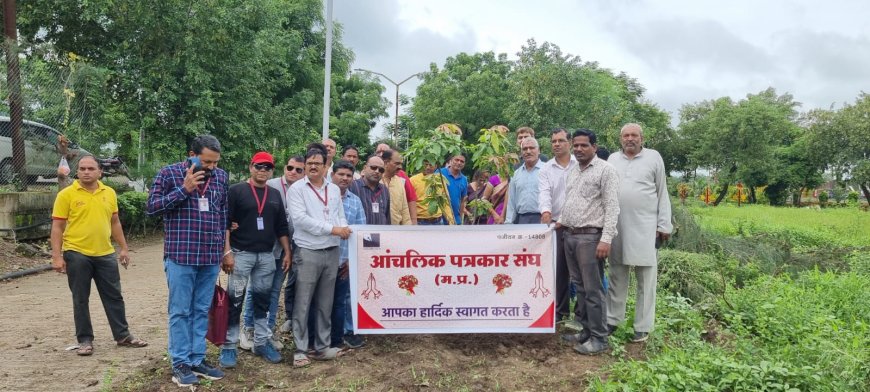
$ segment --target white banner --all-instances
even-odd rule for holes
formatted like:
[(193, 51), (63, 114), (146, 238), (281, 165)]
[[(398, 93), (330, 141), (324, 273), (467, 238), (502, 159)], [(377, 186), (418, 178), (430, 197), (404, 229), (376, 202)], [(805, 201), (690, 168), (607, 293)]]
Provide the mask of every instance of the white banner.
[(555, 238), (553, 230), (544, 225), (498, 225), (494, 226), (353, 226), (349, 252), (350, 264), (350, 278), (351, 302), (355, 332), (359, 334), (469, 333), (555, 333)]

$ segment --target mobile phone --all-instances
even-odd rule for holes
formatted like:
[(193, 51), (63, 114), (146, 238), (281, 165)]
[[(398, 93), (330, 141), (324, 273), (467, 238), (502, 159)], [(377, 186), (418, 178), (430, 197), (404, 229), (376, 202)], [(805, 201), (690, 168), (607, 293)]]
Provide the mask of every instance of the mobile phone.
[(210, 173), (211, 172), (203, 167), (199, 158), (195, 156), (187, 158), (188, 166), (189, 167), (193, 167), (193, 171), (194, 173), (198, 172), (203, 171), (205, 175), (205, 177), (208, 177)]

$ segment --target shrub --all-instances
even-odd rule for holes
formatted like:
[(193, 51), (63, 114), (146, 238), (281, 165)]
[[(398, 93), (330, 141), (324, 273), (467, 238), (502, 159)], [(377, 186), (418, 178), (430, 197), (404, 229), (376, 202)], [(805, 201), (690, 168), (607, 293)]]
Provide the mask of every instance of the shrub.
[(850, 191), (847, 195), (846, 199), (849, 204), (857, 204), (859, 199), (859, 193), (856, 191)]
[[(711, 391), (791, 391), (802, 390), (825, 391), (870, 391), (870, 309), (870, 277), (853, 273), (837, 274), (811, 271), (801, 274), (794, 280), (786, 276), (761, 278), (730, 296), (730, 304), (719, 303), (725, 327), (722, 340), (710, 342), (700, 339), (698, 334), (700, 313), (696, 309), (680, 305), (679, 297), (660, 296), (657, 306), (657, 332), (650, 341), (648, 359), (643, 361), (622, 360), (612, 365), (606, 380), (595, 376), (590, 379), (590, 389), (601, 391), (636, 391), (672, 390)], [(697, 320), (693, 322), (672, 324), (666, 321), (673, 319)], [(651, 344), (664, 341), (668, 344)]]
[(826, 190), (822, 190), (819, 194), (818, 197), (818, 201), (820, 206), (824, 208), (825, 206), (826, 208), (829, 198), (828, 194)]
[(132, 187), (125, 183), (117, 182), (107, 178), (108, 179), (102, 180), (103, 184), (115, 190), (116, 194), (120, 196), (120, 195), (134, 190)]
[(148, 192), (143, 192), (129, 191), (118, 196), (119, 215), (123, 228), (128, 235), (144, 235), (160, 226), (161, 220), (160, 216), (149, 216), (146, 212), (146, 207), (148, 196)]

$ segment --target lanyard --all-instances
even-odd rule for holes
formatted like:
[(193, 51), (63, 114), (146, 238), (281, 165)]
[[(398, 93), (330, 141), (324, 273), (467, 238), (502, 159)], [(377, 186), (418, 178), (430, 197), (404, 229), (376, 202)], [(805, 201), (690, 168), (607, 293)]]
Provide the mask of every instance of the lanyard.
[(383, 191), (383, 188), (377, 187), (379, 188), (378, 192), (374, 193), (372, 193), (371, 200), (372, 203), (377, 202), (380, 198), (381, 195)]
[(268, 197), (268, 186), (264, 190), (264, 197), (261, 203), (259, 198), (255, 190), (253, 183), (249, 181), (249, 184), (257, 205), (258, 216), (262, 216), (263, 211)]
[(328, 206), (328, 186), (325, 187), (324, 192), (324, 197), (321, 197), (319, 193), (314, 186), (310, 183), (308, 183), (309, 188), (314, 192), (318, 199), (322, 202), (325, 207)]
[(212, 178), (210, 177), (207, 181), (202, 189), (198, 189), (200, 188), (198, 186), (197, 189), (202, 199), (203, 198), (204, 198), (209, 185)]
[(285, 182), (286, 180), (282, 175), (281, 180), (281, 185), (283, 190), (282, 197), (283, 195), (286, 199), (287, 189)]

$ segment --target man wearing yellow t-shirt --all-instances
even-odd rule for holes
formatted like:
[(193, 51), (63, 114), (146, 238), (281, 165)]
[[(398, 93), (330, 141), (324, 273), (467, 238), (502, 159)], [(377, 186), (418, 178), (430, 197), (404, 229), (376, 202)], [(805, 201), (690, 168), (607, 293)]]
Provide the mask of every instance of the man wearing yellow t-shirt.
[(443, 225), (447, 224), (451, 225), (455, 224), (454, 219), (452, 214), (442, 214), (442, 211), (450, 211), (449, 198), (446, 191), (446, 185), (443, 185), (443, 178), (438, 179), (442, 184), (435, 193), (440, 195), (448, 202), (434, 211), (434, 213), (429, 214), (429, 192), (427, 184), (427, 180), (435, 171), (435, 166), (428, 161), (424, 161), (424, 165), (423, 172), (417, 174), (411, 177), (410, 181), (419, 197), (411, 208), (416, 208), (418, 225)]
[[(95, 158), (87, 154), (79, 160), (77, 172), (78, 180), (57, 194), (52, 214), (53, 219), (51, 231), (52, 265), (56, 271), (67, 274), (69, 287), (72, 293), (75, 328), (79, 347), (76, 354), (85, 356), (93, 353), (93, 331), (89, 310), (89, 300), (91, 280), (95, 281), (115, 342), (121, 347), (145, 347), (147, 343), (130, 335), (125, 314), (125, 307), (121, 291), (118, 261), (126, 268), (129, 263), (128, 249), (118, 215), (116, 192), (100, 182), (102, 172)], [(121, 246), (117, 261), (110, 237)]]

